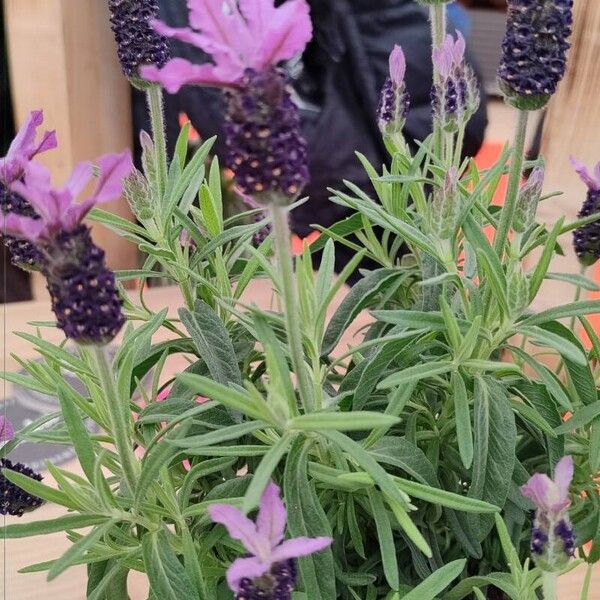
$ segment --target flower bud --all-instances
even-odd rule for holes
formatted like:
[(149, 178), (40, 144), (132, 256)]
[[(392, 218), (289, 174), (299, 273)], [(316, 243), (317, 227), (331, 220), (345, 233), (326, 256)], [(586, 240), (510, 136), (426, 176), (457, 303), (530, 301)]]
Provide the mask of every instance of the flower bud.
[(516, 206), (512, 229), (518, 233), (524, 233), (534, 224), (538, 206), (542, 192), (544, 180), (544, 167), (536, 167), (532, 172), (528, 180), (520, 191)]
[(509, 272), (507, 279), (507, 297), (509, 309), (512, 316), (519, 316), (525, 308), (529, 305), (529, 282), (527, 277), (523, 272), (520, 266), (514, 265)]
[(458, 188), (458, 171), (455, 167), (451, 167), (446, 174), (446, 178), (442, 187), (435, 190), (433, 197), (432, 212), (432, 227), (438, 237), (443, 240), (451, 239), (458, 227), (461, 214), (462, 205)]
[(390, 74), (382, 89), (377, 113), (379, 126), (383, 135), (391, 138), (398, 146), (404, 141), (402, 133), (406, 120), (410, 104), (409, 98), (404, 79), (406, 68), (405, 56), (400, 46), (395, 46), (390, 56)]
[(145, 177), (139, 171), (134, 170), (130, 176), (124, 180), (123, 185), (124, 194), (133, 213), (142, 222), (151, 219), (154, 215), (154, 211), (155, 203), (152, 197), (152, 192), (149, 184)]

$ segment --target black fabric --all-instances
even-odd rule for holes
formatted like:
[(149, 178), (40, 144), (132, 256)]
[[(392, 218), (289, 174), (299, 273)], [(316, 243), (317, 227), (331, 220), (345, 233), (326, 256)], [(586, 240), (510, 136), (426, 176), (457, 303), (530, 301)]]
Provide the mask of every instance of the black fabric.
[[(432, 69), (430, 55), (431, 37), (427, 11), (413, 0), (310, 0), (315, 36), (303, 57), (303, 68), (295, 82), (303, 117), (303, 131), (309, 145), (311, 181), (305, 192), (311, 199), (293, 213), (294, 229), (301, 235), (309, 234), (313, 224), (328, 226), (347, 215), (347, 210), (328, 201), (327, 187), (339, 187), (343, 179), (350, 179), (365, 189), (369, 189), (369, 181), (355, 155), (356, 149), (364, 154), (378, 167), (387, 161), (387, 157), (376, 123), (376, 108), (380, 90), (388, 73), (388, 57), (395, 43), (403, 46), (407, 57), (407, 87), (412, 100), (406, 127), (406, 138), (411, 144), (428, 136), (432, 130), (430, 100)], [(185, 112), (203, 138), (220, 135), (215, 151), (219, 154), (224, 150), (222, 131), (222, 102), (220, 91), (188, 86), (175, 96), (167, 96), (168, 141), (172, 150), (178, 131), (177, 113)], [(465, 138), (465, 155), (474, 155), (482, 145), (487, 119), (485, 101), (468, 126)], [(161, 0), (161, 17), (172, 26), (184, 26), (187, 22), (186, 0)], [(173, 54), (199, 63), (208, 59), (203, 52), (181, 42), (173, 42)]]
[[(12, 106), (10, 95), (7, 54), (5, 42), (3, 6), (0, 2), (0, 107), (1, 111), (0, 124), (0, 156), (5, 156), (14, 135), (14, 124)], [(28, 274), (10, 263), (10, 256), (4, 244), (0, 241), (0, 303), (23, 301), (31, 298), (30, 280)]]

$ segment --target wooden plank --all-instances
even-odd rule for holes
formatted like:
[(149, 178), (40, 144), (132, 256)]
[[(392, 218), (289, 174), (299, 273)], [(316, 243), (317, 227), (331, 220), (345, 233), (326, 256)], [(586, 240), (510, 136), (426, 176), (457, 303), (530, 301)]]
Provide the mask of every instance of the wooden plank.
[[(95, 158), (105, 153), (121, 151), (131, 145), (130, 85), (121, 73), (109, 24), (107, 2), (95, 0), (4, 0), (12, 93), (17, 123), (22, 123), (31, 109), (45, 109), (47, 128), (56, 128), (59, 140), (59, 149), (40, 156), (40, 161), (50, 168), (57, 183), (65, 182), (76, 162)], [(133, 245), (99, 226), (94, 228), (95, 239), (107, 252), (109, 263), (115, 268), (131, 268), (137, 263), (137, 251)], [(126, 202), (121, 199), (104, 205), (108, 209), (130, 219), (131, 214)]]

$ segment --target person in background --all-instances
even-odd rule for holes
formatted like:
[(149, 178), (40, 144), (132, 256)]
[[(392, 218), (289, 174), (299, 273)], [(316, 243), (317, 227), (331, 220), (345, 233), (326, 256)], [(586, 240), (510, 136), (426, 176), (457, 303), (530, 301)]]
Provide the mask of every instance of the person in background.
[[(310, 199), (291, 213), (293, 230), (301, 237), (309, 236), (316, 224), (327, 227), (348, 216), (348, 210), (329, 201), (328, 188), (340, 186), (343, 179), (349, 180), (369, 191), (370, 183), (354, 152), (359, 151), (378, 167), (388, 161), (376, 118), (379, 95), (388, 72), (388, 57), (395, 44), (403, 46), (407, 59), (406, 85), (411, 98), (411, 106), (405, 129), (406, 141), (415, 150), (414, 140), (424, 140), (432, 131), (430, 96), (433, 75), (431, 61), (431, 36), (427, 10), (414, 0), (309, 0), (315, 32), (314, 38), (301, 59), (287, 66), (294, 89), (294, 99), (301, 109), (304, 135), (309, 145), (310, 182), (303, 192)], [(215, 150), (218, 156), (224, 156), (223, 134), (223, 105), (220, 91), (188, 86), (173, 96), (165, 96), (168, 140), (172, 151), (179, 131), (179, 117), (183, 112), (203, 138), (219, 135)], [(474, 156), (482, 145), (487, 121), (485, 101), (481, 105), (466, 130), (464, 155)], [(175, 27), (186, 26), (188, 15), (185, 0), (161, 0), (161, 19)], [(181, 56), (195, 62), (202, 62), (208, 58), (190, 45), (173, 41), (173, 56)], [(138, 95), (134, 102), (134, 121), (137, 129), (148, 128), (143, 96)], [(353, 251), (339, 244), (335, 254), (338, 273), (352, 257)], [(449, 32), (457, 27), (450, 17)], [(366, 261), (360, 267), (368, 269), (374, 267)]]
[[(0, 132), (0, 156), (4, 156), (15, 134), (8, 73), (8, 60), (5, 39), (3, 4), (0, 3)], [(30, 282), (29, 275), (24, 271), (12, 265), (10, 261), (10, 255), (3, 243), (0, 243), (0, 303), (30, 300), (31, 296)]]

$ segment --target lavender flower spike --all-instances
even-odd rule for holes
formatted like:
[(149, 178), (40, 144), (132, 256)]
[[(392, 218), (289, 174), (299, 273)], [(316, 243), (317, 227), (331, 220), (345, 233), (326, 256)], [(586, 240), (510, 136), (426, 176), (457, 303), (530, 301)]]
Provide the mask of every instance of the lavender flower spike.
[[(0, 458), (0, 514), (4, 515), (19, 516), (40, 506), (43, 502), (41, 499), (28, 493), (11, 482), (6, 478), (3, 472), (5, 470), (16, 472), (38, 481), (42, 480), (42, 476), (20, 463), (14, 464), (9, 460), (4, 458)], [(11, 422), (4, 417), (0, 415), (0, 446), (9, 441), (14, 437), (14, 428)]]
[[(600, 257), (600, 221), (595, 221), (579, 228), (574, 231), (574, 248), (581, 264), (585, 266), (592, 266)], [(588, 191), (586, 199), (579, 213), (579, 218), (589, 217), (600, 212), (600, 162), (597, 163), (593, 173), (590, 173), (586, 167), (579, 161), (572, 157), (571, 162), (573, 166), (583, 181), (588, 187)]]
[(138, 70), (141, 65), (156, 65), (162, 68), (170, 58), (170, 51), (166, 38), (158, 33), (152, 28), (151, 23), (158, 15), (159, 9), (158, 0), (109, 0), (110, 21), (117, 45), (118, 55), (124, 74), (130, 78), (138, 77)]
[(154, 22), (155, 29), (162, 34), (193, 44), (211, 55), (214, 63), (195, 65), (183, 59), (172, 59), (161, 69), (154, 66), (143, 67), (140, 74), (148, 80), (161, 83), (172, 94), (188, 83), (226, 88), (226, 120), (227, 166), (235, 175), (237, 185), (243, 194), (251, 195), (261, 204), (274, 202), (287, 203), (297, 197), (308, 180), (306, 141), (301, 136), (298, 110), (291, 99), (285, 76), (277, 68), (278, 64), (299, 54), (311, 39), (312, 27), (307, 0), (289, 0), (276, 8), (273, 0), (249, 0), (227, 3), (228, 9), (223, 11), (223, 0), (188, 0), (191, 28), (172, 28), (160, 22)]
[(433, 85), (431, 95), (434, 119), (447, 131), (456, 131), (460, 127), (465, 125), (476, 111), (480, 102), (480, 95), (476, 78), (470, 66), (466, 64), (464, 56), (466, 46), (464, 38), (461, 33), (457, 32), (456, 40), (450, 35), (446, 36), (443, 43), (439, 48), (434, 48), (432, 57), (434, 64), (440, 76), (440, 82)]
[(259, 510), (255, 524), (238, 509), (226, 504), (215, 504), (209, 507), (209, 514), (212, 520), (225, 526), (232, 538), (241, 541), (251, 556), (237, 559), (230, 567), (227, 573), (228, 586), (236, 593), (236, 600), (248, 600), (254, 598), (260, 598), (266, 600), (290, 600), (297, 581), (297, 572), (294, 559), (312, 554), (326, 548), (332, 543), (332, 539), (327, 537), (311, 538), (301, 537), (284, 541), (287, 513), (280, 496), (280, 489), (271, 481), (263, 492), (260, 502)]
[(410, 101), (405, 85), (406, 59), (401, 47), (396, 45), (390, 55), (390, 74), (385, 83), (382, 90), (378, 110), (378, 120), (380, 129), (384, 136), (397, 138), (396, 145), (403, 141), (402, 133), (410, 105)]
[[(31, 111), (28, 118), (10, 145), (7, 155), (0, 159), (0, 210), (2, 214), (13, 213), (26, 217), (37, 218), (36, 214), (29, 203), (15, 192), (10, 190), (10, 185), (22, 178), (27, 165), (36, 155), (57, 147), (56, 135), (54, 131), (47, 131), (36, 142), (37, 130), (43, 123), (43, 110)], [(20, 240), (4, 235), (4, 242), (10, 252), (12, 264), (26, 270), (39, 270), (43, 261), (43, 257), (31, 243), (24, 240)]]
[(500, 86), (510, 103), (521, 110), (536, 110), (543, 107), (554, 93), (566, 70), (566, 52), (570, 46), (568, 39), (572, 32), (572, 16), (573, 0), (508, 0), (509, 7), (506, 33), (502, 47), (503, 53), (498, 73)]
[(11, 213), (4, 218), (4, 227), (12, 235), (32, 242), (44, 256), (43, 273), (46, 277), (58, 325), (68, 337), (82, 344), (102, 345), (112, 340), (121, 328), (125, 320), (121, 310), (122, 303), (117, 291), (114, 274), (105, 266), (104, 252), (93, 243), (89, 228), (81, 222), (95, 203), (107, 201), (121, 195), (122, 181), (132, 170), (131, 156), (127, 152), (119, 155), (106, 155), (97, 160), (100, 173), (95, 192), (82, 203), (75, 203), (76, 197), (82, 192), (94, 175), (94, 166), (89, 161), (78, 164), (64, 189), (52, 188), (49, 171), (33, 162), (27, 168), (23, 181), (14, 183), (12, 188), (29, 202), (41, 218), (34, 219)]
[(550, 479), (547, 475), (536, 473), (529, 479), (528, 483), (521, 487), (522, 494), (533, 501), (536, 506), (536, 514), (532, 532), (531, 545), (534, 561), (543, 571), (556, 572), (562, 570), (574, 555), (575, 545), (575, 539), (573, 529), (568, 514), (568, 507), (570, 506), (569, 489), (573, 476), (574, 468), (572, 456), (565, 456), (556, 465), (554, 479)]

